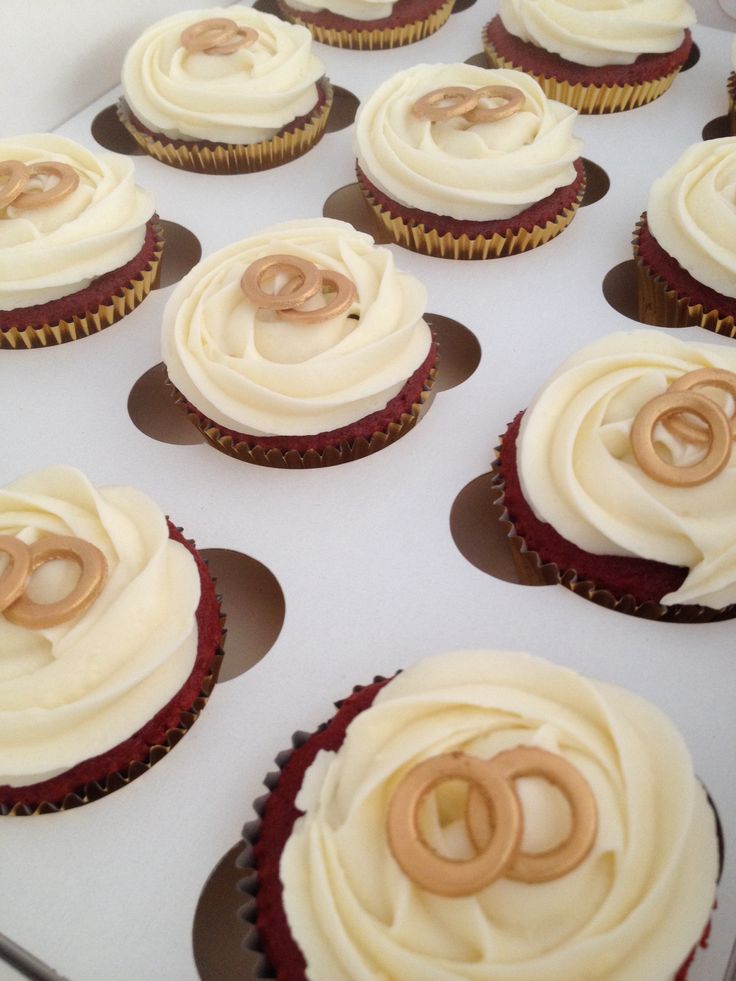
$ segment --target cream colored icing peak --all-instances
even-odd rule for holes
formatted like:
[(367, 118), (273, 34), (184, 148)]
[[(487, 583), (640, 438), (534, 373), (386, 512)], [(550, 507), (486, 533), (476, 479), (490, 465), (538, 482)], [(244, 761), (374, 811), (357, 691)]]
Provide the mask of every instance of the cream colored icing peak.
[[(29, 544), (49, 534), (71, 535), (90, 541), (105, 554), (109, 575), (99, 597), (80, 617), (52, 628), (33, 630), (12, 624), (0, 612), (0, 785), (22, 786), (40, 782), (118, 745), (144, 725), (173, 697), (193, 670), (198, 636), (195, 616), (200, 594), (199, 572), (186, 547), (170, 539), (164, 514), (147, 496), (129, 487), (95, 488), (82, 473), (70, 467), (51, 467), (28, 476), (0, 490), (0, 535), (14, 535)], [(79, 575), (73, 563), (57, 560), (37, 570), (30, 585), (33, 600), (47, 602), (71, 591)]]
[(386, 2), (386, 0), (289, 0), (289, 6), (296, 10), (311, 12), (319, 12), (325, 10), (345, 18), (368, 22), (386, 18), (391, 16), (394, 6), (394, 2)]
[[(309, 981), (618, 981), (669, 981), (701, 936), (713, 904), (718, 861), (714, 819), (680, 734), (658, 709), (632, 693), (523, 654), (467, 650), (428, 658), (393, 679), (352, 723), (338, 752), (321, 752), (306, 773), (296, 806), (306, 814), (297, 820), (280, 862), (284, 905), (291, 932), (305, 956)], [(551, 882), (530, 885), (500, 878), (476, 895), (456, 899), (432, 895), (407, 880), (389, 852), (385, 830), (387, 806), (396, 784), (418, 761), (456, 749), (485, 759), (518, 744), (533, 744), (564, 756), (585, 775), (597, 801), (599, 828), (592, 852), (575, 872)], [(433, 793), (425, 806), (422, 825), (432, 847), (458, 859), (472, 854), (460, 805), (450, 796)], [(523, 842), (525, 848), (540, 849), (549, 821), (560, 827), (555, 792), (543, 780), (525, 779), (517, 782), (529, 834), (540, 837)]]
[(721, 138), (691, 145), (667, 172), (652, 184), (647, 210), (647, 221), (652, 233), (664, 250), (701, 283), (729, 297), (736, 297), (736, 137)]
[[(251, 144), (269, 139), (290, 122), (314, 109), (318, 100), (316, 81), (325, 74), (324, 65), (313, 53), (311, 36), (308, 30), (252, 8), (237, 5), (175, 14), (155, 23), (142, 34), (128, 51), (123, 66), (122, 81), (125, 97), (135, 116), (149, 128), (170, 138), (199, 139), (222, 143)], [(210, 18), (227, 18), (259, 32), (255, 44), (227, 55), (209, 55), (203, 52), (188, 52), (180, 43), (181, 33), (191, 25)]]
[[(414, 277), (396, 271), (393, 254), (347, 223), (326, 219), (309, 219), (281, 224), (221, 250), (200, 263), (183, 279), (165, 306), (163, 329), (163, 357), (172, 382), (196, 407), (214, 421), (238, 432), (257, 435), (313, 435), (345, 426), (385, 407), (427, 357), (432, 335), (422, 316), (427, 302), (425, 289)], [(240, 279), (246, 268), (259, 257), (283, 253), (302, 257), (320, 268), (340, 272), (353, 281), (358, 294), (349, 310), (325, 322), (306, 326), (268, 317), (240, 290)]]
[(677, 49), (683, 41), (684, 30), (695, 25), (695, 12), (685, 0), (500, 0), (498, 11), (504, 26), (509, 33), (570, 61), (591, 67), (632, 64), (640, 54), (666, 53)]
[[(697, 603), (716, 608), (736, 602), (736, 460), (733, 451), (728, 466), (714, 479), (697, 487), (673, 487), (648, 477), (634, 460), (629, 439), (631, 423), (641, 407), (684, 373), (707, 366), (736, 372), (736, 351), (721, 345), (685, 342), (669, 334), (651, 329), (610, 334), (590, 344), (568, 359), (542, 388), (524, 414), (518, 442), (518, 468), (524, 495), (537, 516), (569, 541), (594, 554), (631, 555), (689, 568), (690, 572), (679, 590), (662, 597), (665, 604)], [(659, 427), (656, 440), (669, 449), (675, 463), (689, 464), (688, 447)]]
[[(392, 199), (409, 207), (462, 220), (508, 219), (575, 180), (574, 161), (579, 157), (582, 143), (571, 134), (577, 112), (557, 102), (548, 100), (535, 80), (523, 73), (502, 69), (486, 69), (464, 64), (422, 65), (399, 72), (387, 80), (361, 105), (356, 118), (355, 147), (359, 165), (369, 179)], [(439, 123), (418, 118), (411, 111), (413, 104), (429, 91), (446, 86), (465, 86), (475, 89), (490, 85), (512, 86), (524, 92), (524, 105), (518, 113), (500, 121), (471, 124), (459, 116)]]
[(9, 310), (46, 303), (86, 288), (92, 280), (129, 262), (142, 248), (145, 237), (145, 225), (154, 212), (153, 197), (135, 185), (133, 162), (120, 154), (95, 153), (67, 138), (50, 134), (33, 134), (0, 139), (0, 161), (18, 160), (28, 165), (50, 161), (68, 164), (79, 174), (79, 186), (56, 204), (31, 210), (11, 204), (0, 210), (0, 310)]

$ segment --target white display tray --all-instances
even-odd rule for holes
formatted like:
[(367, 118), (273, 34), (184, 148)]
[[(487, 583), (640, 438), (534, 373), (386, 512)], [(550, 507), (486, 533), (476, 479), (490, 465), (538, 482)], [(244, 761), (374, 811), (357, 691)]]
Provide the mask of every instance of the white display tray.
[[(201, 889), (220, 857), (236, 842), (276, 753), (289, 746), (293, 730), (313, 728), (330, 715), (332, 702), (379, 673), (388, 674), (426, 654), (464, 648), (527, 650), (591, 675), (629, 687), (656, 703), (674, 719), (691, 747), (696, 769), (717, 804), (726, 836), (726, 860), (709, 949), (697, 955), (690, 981), (717, 981), (724, 976), (736, 924), (736, 870), (730, 849), (736, 840), (735, 722), (736, 662), (733, 621), (695, 626), (656, 623), (603, 610), (560, 587), (529, 588), (492, 578), (470, 564), (457, 549), (449, 528), (452, 503), (470, 481), (488, 471), (498, 434), (566, 355), (598, 336), (633, 326), (604, 299), (601, 282), (608, 271), (631, 256), (630, 239), (652, 183), (726, 106), (725, 83), (730, 66), (730, 35), (700, 26), (693, 32), (702, 57), (653, 105), (613, 116), (579, 118), (584, 156), (607, 171), (611, 188), (599, 202), (583, 208), (561, 237), (530, 253), (501, 260), (463, 263), (429, 258), (394, 247), (398, 264), (427, 284), (430, 311), (459, 320), (475, 334), (483, 348), (480, 366), (465, 383), (439, 394), (417, 428), (394, 445), (366, 459), (324, 470), (278, 471), (240, 463), (205, 445), (167, 445), (142, 434), (131, 422), (126, 405), (134, 382), (159, 360), (159, 327), (169, 288), (157, 291), (123, 322), (90, 339), (43, 351), (0, 351), (0, 397), (5, 413), (0, 484), (57, 461), (80, 467), (98, 484), (132, 484), (149, 493), (201, 547), (234, 549), (258, 559), (276, 575), (287, 602), (284, 627), (270, 653), (247, 673), (218, 685), (202, 717), (176, 750), (135, 783), (95, 803), (61, 814), (0, 820), (0, 929), (73, 981), (180, 981), (197, 977), (192, 951), (192, 923)], [(285, 167), (250, 175), (215, 177), (178, 172), (147, 157), (135, 157), (138, 183), (154, 192), (161, 217), (189, 227), (207, 254), (278, 221), (320, 215), (327, 195), (354, 180), (351, 128), (328, 134), (313, 151)], [(422, 43), (380, 54), (317, 48), (332, 81), (365, 98), (385, 77), (414, 63), (462, 61), (477, 52), (490, 6), (480, 1)], [(119, 94), (115, 91), (78, 114), (59, 131), (95, 149), (90, 123)], [(677, 336), (729, 345), (736, 344), (692, 327)], [(0, 979), (18, 977), (0, 962)]]

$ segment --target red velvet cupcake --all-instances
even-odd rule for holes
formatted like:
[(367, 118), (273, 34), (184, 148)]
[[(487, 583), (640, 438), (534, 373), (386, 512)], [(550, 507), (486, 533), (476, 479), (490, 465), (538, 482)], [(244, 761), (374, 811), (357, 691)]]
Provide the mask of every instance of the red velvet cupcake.
[(163, 249), (163, 232), (155, 214), (152, 197), (134, 184), (133, 163), (125, 157), (111, 154), (96, 154), (64, 137), (41, 134), (0, 140), (0, 220), (3, 226), (3, 244), (0, 248), (0, 348), (21, 349), (53, 345), (84, 337), (106, 328), (133, 310), (147, 295), (155, 282)]
[[(78, 470), (58, 467), (36, 473), (0, 491), (0, 551), (12, 559), (0, 578), (0, 644), (16, 668), (0, 685), (0, 703), (12, 697), (14, 719), (10, 742), (2, 747), (0, 773), (0, 813), (20, 815), (58, 811), (93, 801), (129, 783), (166, 755), (196, 721), (216, 681), (221, 656), (222, 620), (214, 583), (194, 544), (165, 518), (150, 499), (129, 487), (94, 488)], [(23, 567), (28, 555), (31, 571)], [(80, 566), (81, 577), (70, 570)]]
[(357, 177), (363, 195), (383, 228), (399, 245), (430, 255), (456, 259), (486, 259), (522, 252), (550, 241), (571, 223), (584, 194), (585, 176), (579, 141), (571, 135), (575, 112), (548, 99), (532, 78), (513, 72), (462, 65), (420, 65), (392, 76), (360, 107), (356, 121)]
[[(557, 30), (554, 10), (539, 11), (543, 4), (532, 2), (526, 5), (509, 0), (483, 29), (483, 44), (490, 66), (521, 70), (536, 79), (550, 98), (561, 101), (586, 114), (610, 113), (635, 108), (655, 100), (667, 91), (690, 54), (692, 40), (689, 28), (695, 21), (690, 8), (683, 2), (683, 15), (674, 22), (661, 23), (661, 38), (643, 32), (636, 20), (637, 6), (631, 5), (631, 36), (621, 40), (620, 19), (629, 14), (629, 8), (602, 9), (581, 14), (579, 35), (570, 30), (571, 19), (576, 16), (573, 10), (565, 10), (566, 17)], [(658, 17), (654, 11), (648, 25), (650, 32)], [(594, 17), (600, 18), (600, 23), (593, 27)]]
[(437, 346), (423, 317), (426, 295), (421, 283), (395, 269), (390, 250), (376, 248), (371, 238), (343, 222), (315, 219), (283, 224), (220, 251), (195, 267), (179, 285), (165, 308), (163, 338), (164, 361), (178, 401), (209, 441), (226, 453), (251, 463), (287, 468), (326, 466), (361, 458), (393, 442), (414, 426), (427, 399), (436, 372)]
[[(296, 733), (292, 749), (277, 756), (279, 771), (266, 777), (269, 794), (255, 803), (259, 819), (244, 826), (246, 847), (237, 864), (249, 873), (240, 886), (250, 901), (240, 914), (250, 924), (246, 945), (263, 955), (252, 976), (283, 981), (329, 981), (332, 977), (377, 976), (422, 981), (440, 971), (457, 978), (477, 977), (477, 949), (485, 949), (484, 964), (530, 978), (529, 961), (544, 979), (583, 978), (608, 963), (607, 981), (643, 976), (637, 959), (644, 956), (648, 970), (684, 981), (698, 946), (706, 944), (720, 856), (718, 821), (692, 771), (692, 762), (672, 724), (659, 710), (630, 693), (523, 654), (476, 651), (430, 656), (388, 682), (382, 677), (338, 704), (338, 713), (315, 733)], [(545, 773), (560, 772), (562, 793), (586, 796), (594, 821), (586, 852), (542, 882), (531, 870), (523, 881), (509, 865), (469, 882), (485, 854), (471, 825), (469, 798), (441, 786), (444, 781), (466, 780), (473, 785), (503, 761), (519, 777), (535, 756), (538, 797), (518, 796), (521, 823), (529, 842), (543, 826), (549, 840), (580, 841), (584, 822), (574, 818), (572, 829), (553, 814)], [(633, 831), (646, 872), (614, 931), (593, 922), (601, 904), (629, 865), (611, 855), (633, 846), (627, 835), (599, 840), (594, 825), (609, 818)], [(394, 833), (396, 813), (407, 806), (402, 787), (429, 765), (435, 778), (413, 813), (414, 845), (425, 850), (426, 862), (409, 861), (404, 839)], [(533, 925), (538, 917), (548, 926), (560, 910), (568, 928), (543, 943)], [(660, 849), (673, 807), (680, 812), (677, 844)], [(645, 778), (653, 810), (643, 822), (635, 818), (642, 801), (635, 788)], [(495, 963), (493, 953), (507, 931), (514, 936), (513, 955)], [(612, 740), (617, 750), (613, 772), (599, 754)], [(497, 810), (494, 837), (504, 835), (510, 823)], [(513, 911), (524, 898), (522, 931)], [(487, 928), (495, 940), (483, 943)]]

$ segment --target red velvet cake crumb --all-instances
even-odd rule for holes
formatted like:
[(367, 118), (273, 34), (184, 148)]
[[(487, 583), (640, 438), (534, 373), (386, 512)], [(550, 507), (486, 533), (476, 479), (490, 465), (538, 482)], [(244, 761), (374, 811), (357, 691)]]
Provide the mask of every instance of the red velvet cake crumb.
[(536, 45), (522, 40), (506, 30), (498, 14), (484, 27), (484, 37), (489, 46), (495, 49), (499, 57), (512, 63), (515, 67), (531, 73), (573, 84), (611, 86), (637, 85), (669, 76), (684, 64), (688, 57), (692, 46), (691, 32), (686, 28), (681, 44), (674, 51), (657, 54), (642, 54), (630, 65), (587, 66), (567, 60)]
[(279, 9), (291, 20), (298, 20), (328, 30), (369, 32), (375, 30), (385, 30), (404, 26), (428, 19), (445, 4), (447, 0), (399, 0), (394, 5), (391, 15), (387, 17), (370, 21), (353, 19), (332, 12), (328, 10), (312, 11), (298, 10), (292, 7), (284, 0), (278, 0)]

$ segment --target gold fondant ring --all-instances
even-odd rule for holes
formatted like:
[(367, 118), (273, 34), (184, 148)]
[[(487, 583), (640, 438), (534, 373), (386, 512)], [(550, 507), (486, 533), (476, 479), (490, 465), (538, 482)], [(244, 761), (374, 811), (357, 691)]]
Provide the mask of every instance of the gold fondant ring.
[(296, 305), (290, 309), (280, 309), (280, 315), (283, 320), (305, 324), (320, 323), (333, 318), (347, 311), (355, 301), (356, 289), (352, 281), (342, 274), (337, 272), (321, 270), (321, 281), (322, 287), (332, 287), (334, 292), (332, 298), (325, 304), (310, 310), (301, 309)]
[(0, 208), (4, 208), (13, 203), (24, 188), (29, 178), (28, 169), (24, 163), (16, 160), (5, 160), (0, 163)]
[[(40, 539), (31, 546), (26, 546), (29, 562), (29, 571), (24, 581), (23, 594), (4, 609), (4, 616), (13, 624), (31, 629), (43, 629), (64, 623), (78, 616), (86, 610), (100, 594), (107, 576), (107, 562), (102, 552), (90, 542), (71, 536), (52, 535)], [(45, 604), (34, 602), (25, 593), (29, 578), (41, 565), (59, 559), (72, 560), (80, 566), (81, 572), (79, 579), (68, 595), (57, 601)]]
[[(687, 391), (704, 387), (715, 387), (727, 392), (736, 401), (736, 373), (722, 369), (703, 368), (688, 372), (677, 379), (669, 385), (668, 391)], [(682, 415), (678, 414), (662, 420), (664, 426), (675, 435), (692, 443), (706, 444), (711, 440), (707, 430), (690, 424)], [(731, 415), (730, 420), (730, 426), (732, 439), (736, 439), (736, 415)]]
[[(428, 759), (411, 770), (400, 783), (390, 802), (387, 825), (389, 847), (396, 861), (408, 877), (417, 885), (435, 894), (452, 897), (464, 896), (480, 891), (501, 875), (518, 847), (522, 831), (521, 813), (511, 784), (485, 760), (459, 753), (452, 753)], [(485, 849), (469, 861), (457, 861), (442, 857), (424, 839), (418, 823), (419, 810), (426, 795), (439, 784), (449, 780), (463, 780), (476, 788), (482, 803), (492, 815), (495, 831)]]
[(0, 613), (19, 598), (22, 594), (31, 571), (31, 560), (29, 547), (21, 540), (14, 536), (2, 535), (0, 539), (0, 554), (8, 555), (9, 561), (4, 571), (0, 577)]
[[(475, 91), (465, 86), (449, 86), (430, 91), (415, 102), (412, 107), (413, 114), (419, 118), (431, 121), (442, 121), (459, 116), (463, 116), (477, 106), (477, 96)], [(449, 101), (450, 105), (439, 105)]]
[(43, 162), (34, 164), (27, 168), (28, 180), (36, 176), (50, 176), (56, 178), (56, 183), (47, 189), (38, 189), (24, 190), (18, 195), (13, 203), (16, 207), (28, 210), (34, 210), (55, 204), (72, 193), (79, 186), (79, 173), (69, 165), (58, 162)]
[[(597, 812), (595, 799), (588, 783), (577, 768), (560, 755), (536, 747), (520, 746), (496, 755), (488, 762), (509, 784), (522, 777), (540, 777), (552, 784), (565, 796), (571, 811), (571, 827), (569, 836), (557, 846), (539, 853), (518, 852), (504, 870), (505, 877), (528, 883), (544, 882), (562, 877), (577, 868), (589, 853), (594, 843), (597, 831)], [(468, 798), (467, 821), (469, 834), (476, 848), (481, 849), (488, 837), (487, 812), (485, 804), (476, 791), (471, 791)]]
[[(314, 264), (299, 257), (283, 254), (268, 255), (250, 264), (241, 277), (241, 289), (259, 308), (281, 310), (299, 305), (318, 293), (322, 283), (320, 272)], [(272, 277), (280, 273), (288, 275), (290, 280), (276, 293), (269, 293), (264, 290), (262, 285), (265, 279)]]
[(246, 26), (240, 26), (233, 20), (229, 18), (210, 18), (195, 23), (183, 31), (180, 38), (180, 42), (190, 53), (203, 52), (209, 55), (222, 55), (231, 54), (242, 48), (252, 46), (258, 39), (258, 32), (253, 28)]
[[(525, 96), (520, 89), (510, 86), (486, 86), (475, 91), (476, 102), (477, 107), (466, 113), (465, 118), (471, 123), (494, 122), (511, 116), (517, 113), (524, 104)], [(494, 107), (484, 108), (477, 104), (482, 99), (499, 99), (504, 100), (502, 104)]]
[[(652, 399), (641, 408), (632, 424), (630, 438), (633, 453), (640, 467), (646, 474), (659, 482), (681, 487), (694, 486), (704, 483), (718, 475), (726, 466), (730, 457), (732, 443), (731, 426), (725, 414), (716, 403), (704, 396), (692, 391), (669, 391)], [(701, 419), (710, 430), (709, 447), (703, 459), (697, 463), (689, 466), (676, 466), (665, 462), (658, 453), (653, 442), (653, 431), (657, 424), (673, 414), (691, 413)]]

